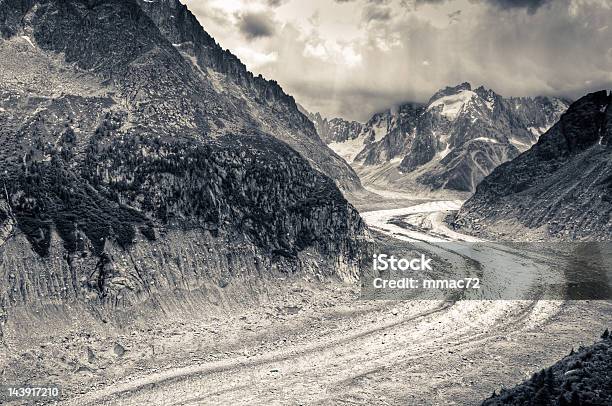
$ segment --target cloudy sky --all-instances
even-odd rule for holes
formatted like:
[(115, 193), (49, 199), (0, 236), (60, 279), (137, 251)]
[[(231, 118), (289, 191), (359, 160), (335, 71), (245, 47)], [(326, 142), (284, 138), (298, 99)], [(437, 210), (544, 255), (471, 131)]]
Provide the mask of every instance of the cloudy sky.
[(612, 87), (612, 0), (182, 0), (196, 15), (204, 27), (221, 45), (239, 56), (251, 71), (277, 81), (305, 107), (329, 117), (337, 116), (364, 121), (373, 113), (404, 101), (426, 101), (438, 88), (466, 81), (491, 88), (506, 96), (547, 94), (577, 97), (589, 90)]

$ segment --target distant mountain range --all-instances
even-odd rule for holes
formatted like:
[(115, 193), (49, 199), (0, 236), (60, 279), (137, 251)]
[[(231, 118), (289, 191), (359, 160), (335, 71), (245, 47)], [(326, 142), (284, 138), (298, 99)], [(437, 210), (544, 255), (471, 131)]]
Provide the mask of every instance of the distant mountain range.
[(510, 239), (547, 239), (551, 237), (566, 240), (609, 240), (612, 234), (612, 95), (605, 90), (585, 96), (572, 104), (557, 124), (544, 134), (532, 148), (513, 160), (498, 167), (480, 183), (473, 197), (464, 204), (454, 223), (456, 227), (468, 232)]
[(539, 136), (557, 121), (569, 104), (568, 100), (552, 97), (534, 97), (506, 98), (482, 86), (475, 89), (467, 82), (453, 87), (447, 87), (435, 93), (426, 104), (406, 103), (374, 115), (365, 123), (351, 122), (336, 118), (330, 120), (323, 118), (318, 114), (308, 114), (322, 139), (360, 173), (366, 183), (402, 187), (408, 180), (434, 190), (445, 189), (468, 192), (473, 192), (477, 184), (497, 166), (517, 156), (536, 142)]

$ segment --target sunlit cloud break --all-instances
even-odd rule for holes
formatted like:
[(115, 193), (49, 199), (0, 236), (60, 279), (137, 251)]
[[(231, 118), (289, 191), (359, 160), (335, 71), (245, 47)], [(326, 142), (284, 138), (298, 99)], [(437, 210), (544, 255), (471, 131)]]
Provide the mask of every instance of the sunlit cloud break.
[(187, 4), (210, 34), (224, 47), (237, 54), (254, 73), (276, 80), (304, 106), (327, 116), (363, 120), (374, 112), (404, 101), (424, 101), (439, 88), (465, 81), (484, 85), (508, 96), (557, 95), (574, 98), (612, 83), (612, 50), (609, 38), (609, 23), (612, 19), (610, 3), (605, 0), (386, 0), (319, 0), (251, 1), (187, 0)]

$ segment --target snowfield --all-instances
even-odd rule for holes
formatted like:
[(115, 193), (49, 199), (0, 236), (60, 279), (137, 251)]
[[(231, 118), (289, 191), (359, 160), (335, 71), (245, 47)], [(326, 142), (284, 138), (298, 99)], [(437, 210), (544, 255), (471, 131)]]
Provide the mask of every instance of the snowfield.
[(472, 91), (468, 90), (462, 90), (456, 94), (442, 97), (434, 101), (429, 105), (428, 110), (432, 109), (439, 106), (443, 106), (442, 110), (442, 114), (452, 121), (455, 120), (465, 105), (475, 97), (478, 97), (476, 93)]
[(328, 147), (341, 157), (348, 163), (352, 163), (357, 156), (364, 148), (366, 146), (365, 141), (368, 137), (365, 133), (353, 139), (348, 140), (343, 142), (335, 142), (328, 144)]

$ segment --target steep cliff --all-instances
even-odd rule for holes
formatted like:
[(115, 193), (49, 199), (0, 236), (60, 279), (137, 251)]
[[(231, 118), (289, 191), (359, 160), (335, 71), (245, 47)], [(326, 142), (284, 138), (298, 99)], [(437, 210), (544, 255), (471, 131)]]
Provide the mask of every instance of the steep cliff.
[(345, 191), (359, 191), (361, 187), (358, 177), (349, 165), (341, 159), (321, 141), (312, 123), (299, 109), (293, 97), (286, 94), (276, 81), (264, 79), (261, 75), (254, 76), (239, 59), (228, 50), (224, 50), (203, 28), (188, 8), (177, 0), (166, 0), (152, 1), (138, 0), (138, 3), (159, 29), (162, 34), (180, 53), (185, 59), (194, 65), (202, 76), (225, 90), (225, 96), (234, 104), (243, 108), (252, 119), (248, 126), (254, 126), (287, 143), (308, 160), (317, 169), (333, 179)]
[(308, 117), (313, 124), (322, 141), (328, 144), (335, 142), (344, 142), (353, 139), (360, 134), (363, 130), (364, 125), (356, 121), (348, 121), (341, 118), (336, 118), (328, 119), (324, 117), (319, 113), (311, 113), (302, 107), (298, 105), (300, 111)]
[(554, 126), (540, 138), (532, 148), (511, 161), (501, 165), (482, 181), (473, 197), (464, 204), (455, 221), (455, 226), (470, 232), (491, 234), (511, 239), (556, 238), (568, 240), (609, 240), (612, 233), (612, 188), (610, 182), (612, 178), (612, 119), (611, 96), (604, 90), (586, 96), (575, 102)]

